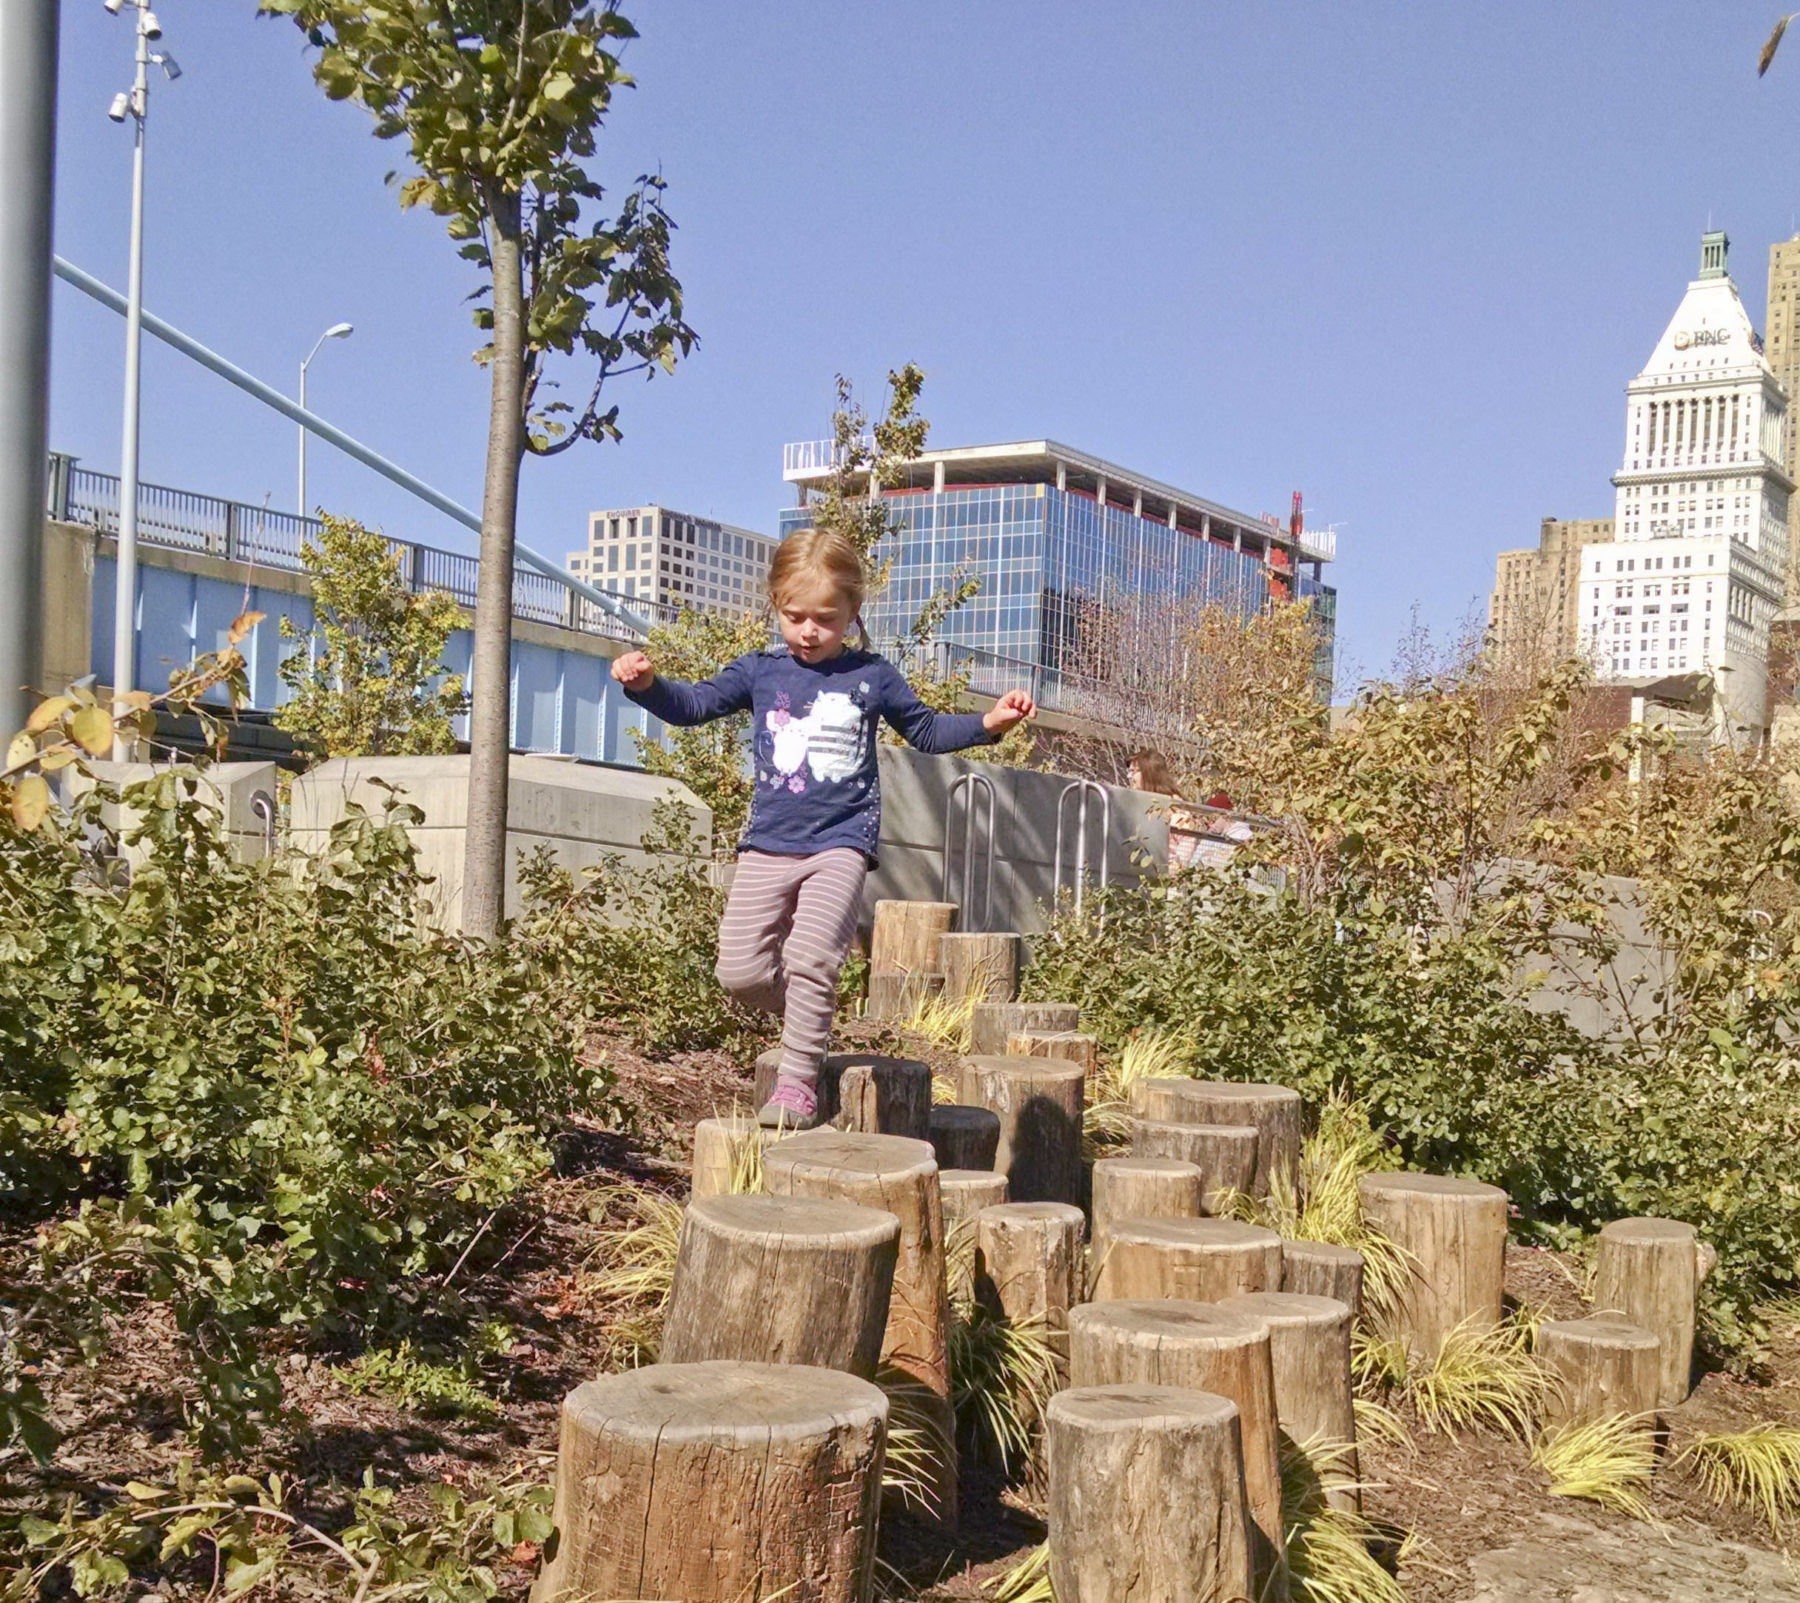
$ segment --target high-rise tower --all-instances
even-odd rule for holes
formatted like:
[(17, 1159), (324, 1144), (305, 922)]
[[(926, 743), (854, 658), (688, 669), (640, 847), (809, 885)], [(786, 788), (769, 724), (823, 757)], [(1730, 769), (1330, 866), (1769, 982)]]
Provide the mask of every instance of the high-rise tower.
[(1726, 268), (1728, 241), (1722, 232), (1703, 236), (1700, 275), (1691, 282), (1643, 371), (1628, 385), (1625, 450), (1615, 484), (1614, 544), (1584, 547), (1579, 604), (1583, 634), (1603, 679), (1647, 679), (1707, 671), (1716, 677), (1716, 736), (1739, 743), (1760, 741), (1767, 721), (1765, 682), (1769, 620), (1783, 599), (1789, 499), (1796, 485), (1785, 460), (1787, 401)]
[[(1791, 239), (1770, 246), (1767, 310), (1767, 357), (1771, 368), (1792, 403), (1800, 396), (1800, 233)], [(1788, 605), (1800, 604), (1800, 520), (1790, 516), (1785, 575), (1785, 596)], [(1800, 479), (1800, 406), (1792, 405), (1784, 428), (1783, 459), (1789, 478)]]

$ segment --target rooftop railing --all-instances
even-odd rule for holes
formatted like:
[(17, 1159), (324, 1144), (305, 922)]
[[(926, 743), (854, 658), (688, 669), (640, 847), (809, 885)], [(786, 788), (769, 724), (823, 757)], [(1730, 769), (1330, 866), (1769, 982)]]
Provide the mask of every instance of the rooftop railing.
[[(842, 464), (843, 454), (834, 438), (788, 443), (783, 446), (783, 481), (815, 477), (832, 471)], [(872, 452), (874, 445), (873, 436), (864, 436), (860, 443), (865, 450)]]
[[(255, 566), (302, 572), (301, 549), (323, 529), (320, 520), (203, 494), (139, 481), (138, 538), (145, 544), (206, 554)], [(549, 575), (522, 567), (514, 575), (513, 610), (515, 618), (609, 639), (636, 640), (627, 626)], [(50, 463), (48, 512), (53, 519), (118, 534), (120, 477), (81, 467), (73, 456), (53, 452)], [(444, 593), (471, 610), (475, 606), (479, 567), (478, 557), (390, 537), (388, 548), (398, 556), (400, 579), (411, 593)], [(627, 607), (654, 623), (673, 623), (680, 609), (652, 599), (609, 590)]]

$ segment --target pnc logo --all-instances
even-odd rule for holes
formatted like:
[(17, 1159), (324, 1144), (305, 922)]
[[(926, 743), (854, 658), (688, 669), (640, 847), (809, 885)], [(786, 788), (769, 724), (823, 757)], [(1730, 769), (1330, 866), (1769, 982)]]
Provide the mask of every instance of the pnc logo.
[(1701, 329), (1693, 331), (1677, 331), (1674, 336), (1674, 347), (1678, 350), (1685, 350), (1691, 347), (1708, 346), (1723, 346), (1730, 342), (1730, 331), (1726, 329), (1713, 330)]

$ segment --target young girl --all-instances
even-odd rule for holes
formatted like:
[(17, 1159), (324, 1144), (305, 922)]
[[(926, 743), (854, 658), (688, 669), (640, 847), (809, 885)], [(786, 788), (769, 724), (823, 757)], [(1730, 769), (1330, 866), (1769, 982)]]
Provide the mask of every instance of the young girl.
[(1037, 710), (1029, 694), (1010, 690), (985, 714), (937, 713), (923, 705), (894, 666), (873, 652), (846, 647), (846, 635), (859, 618), (866, 582), (855, 545), (841, 535), (807, 528), (784, 539), (771, 562), (768, 589), (785, 646), (748, 653), (698, 685), (662, 680), (641, 650), (621, 654), (610, 670), (629, 698), (669, 725), (691, 726), (746, 709), (753, 714), (753, 800), (720, 933), (718, 980), (739, 1000), (783, 1017), (781, 1060), (775, 1091), (758, 1116), (763, 1125), (807, 1129), (819, 1123), (816, 1088), (836, 1003), (838, 977), (856, 928), (862, 880), (876, 860), (880, 823), (875, 721), (883, 717), (914, 747), (933, 754), (994, 741)]

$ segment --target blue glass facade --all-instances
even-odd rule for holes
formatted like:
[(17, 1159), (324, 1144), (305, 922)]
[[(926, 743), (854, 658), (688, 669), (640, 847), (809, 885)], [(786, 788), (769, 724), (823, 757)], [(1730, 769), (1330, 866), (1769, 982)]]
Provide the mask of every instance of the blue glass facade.
[[(1176, 595), (1225, 604), (1247, 616), (1263, 607), (1269, 598), (1268, 572), (1259, 558), (1114, 505), (1100, 506), (1092, 494), (1029, 483), (894, 492), (886, 498), (898, 530), (889, 548), (893, 560), (891, 578), (866, 619), (872, 637), (883, 642), (903, 634), (927, 600), (966, 573), (980, 580), (980, 593), (945, 620), (939, 639), (1052, 669), (1058, 668), (1083, 612), (1104, 598), (1132, 595)], [(781, 514), (781, 536), (807, 524), (807, 509), (793, 508)]]

